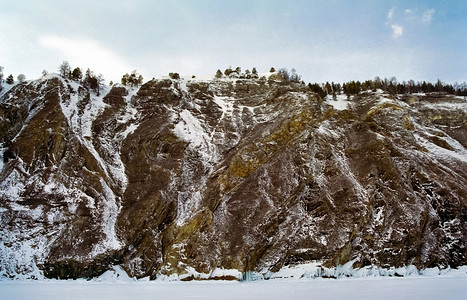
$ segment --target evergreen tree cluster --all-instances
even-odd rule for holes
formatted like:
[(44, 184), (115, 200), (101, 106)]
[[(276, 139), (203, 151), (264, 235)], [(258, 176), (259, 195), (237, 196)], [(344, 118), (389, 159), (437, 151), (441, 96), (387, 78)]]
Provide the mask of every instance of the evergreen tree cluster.
[(12, 74), (10, 74), (6, 79), (6, 83), (9, 84), (13, 84), (14, 82), (14, 78)]
[[(92, 90), (97, 93), (98, 97), (100, 94), (100, 92), (105, 83), (104, 78), (102, 74), (96, 75), (93, 71), (88, 68), (85, 73), (84, 78), (83, 77), (83, 73), (81, 69), (77, 67), (72, 70), (71, 66), (69, 65), (68, 61), (63, 61), (59, 68), (59, 73), (63, 78), (75, 81), (81, 83), (85, 87)], [(43, 70), (43, 76), (47, 75), (47, 71)]]
[(278, 72), (279, 76), (286, 82), (290, 82), (299, 83), (301, 80), (301, 76), (297, 74), (295, 69), (293, 67), (290, 72), (285, 68), (281, 68)]
[[(308, 87), (322, 98), (328, 95), (336, 96), (343, 93), (349, 97), (364, 92), (381, 90), (393, 95), (401, 94), (422, 93), (443, 93), (461, 96), (467, 96), (467, 82), (450, 84), (445, 83), (438, 79), (436, 83), (424, 81), (417, 81), (411, 80), (399, 82), (395, 77), (381, 79), (378, 75), (373, 80), (359, 81), (350, 81), (342, 83), (327, 82), (322, 84), (316, 83), (309, 83)], [(99, 95), (100, 91), (104, 84), (104, 78), (102, 74), (97, 75), (88, 68), (85, 73), (78, 67), (72, 69), (70, 65), (66, 60), (59, 67), (59, 73), (63, 78), (75, 81), (80, 83), (87, 88), (93, 90)], [(239, 66), (234, 69), (230, 67), (223, 72), (219, 69), (216, 71), (215, 78), (221, 78), (225, 76), (236, 78), (257, 79), (259, 76), (256, 68), (246, 69), (244, 73)], [(301, 83), (301, 76), (297, 74), (293, 67), (290, 72), (285, 68), (281, 68), (276, 74), (276, 69), (271, 66), (270, 73), (285, 82)], [(135, 70), (128, 74), (123, 75), (121, 81), (122, 85), (134, 87), (143, 84), (143, 77)], [(0, 66), (0, 92), (2, 89), (2, 83), (13, 84), (15, 79), (11, 73), (4, 82), (4, 68)], [(18, 82), (22, 82), (27, 79), (23, 73), (17, 76)], [(180, 79), (179, 73), (169, 73), (170, 78), (175, 79)], [(45, 69), (41, 74), (45, 77), (48, 73)]]
[(241, 67), (240, 68), (239, 66), (234, 69), (232, 69), (232, 67), (227, 68), (223, 73), (220, 69), (217, 70), (215, 76), (217, 78), (221, 78), (225, 75), (227, 77), (235, 78), (248, 79), (255, 79), (259, 78), (259, 76), (256, 67), (253, 67), (251, 71), (247, 68), (243, 73)]
[(326, 97), (327, 94), (321, 85), (317, 83), (312, 83), (314, 84), (309, 83), (308, 86), (312, 92), (316, 93), (322, 98)]
[[(98, 97), (99, 96), (101, 87), (104, 85), (104, 79), (102, 73), (97, 76), (88, 68), (86, 71), (84, 78), (82, 82), (84, 86), (97, 92)], [(82, 72), (80, 71), (76, 71), (78, 78), (80, 73), (82, 78)]]
[(395, 77), (380, 79), (382, 78), (376, 77), (372, 80), (367, 80), (362, 82), (358, 81), (349, 81), (342, 84), (332, 82), (332, 83), (327, 82), (322, 84), (316, 83), (309, 83), (308, 87), (322, 98), (332, 94), (334, 97), (339, 94), (343, 93), (349, 97), (355, 95), (365, 92), (371, 91), (375, 92), (379, 89), (392, 95), (418, 93), (443, 93), (461, 96), (467, 96), (467, 82), (450, 84), (443, 83), (439, 80), (434, 84), (429, 82), (423, 81), (416, 82), (413, 80), (398, 82)]
[(169, 77), (172, 79), (180, 79), (180, 77), (179, 73), (169, 73)]
[[(222, 72), (220, 69), (217, 70), (215, 76), (217, 78), (221, 78), (225, 76), (230, 78), (251, 79), (258, 79), (259, 75), (255, 66), (251, 70), (247, 69), (242, 73), (242, 68), (238, 66), (234, 69), (231, 67), (229, 67)], [(273, 67), (271, 67), (269, 72), (275, 74), (270, 75), (276, 79), (285, 82), (290, 82), (297, 83), (301, 82), (301, 76), (297, 74), (296, 70), (293, 67), (290, 72), (285, 68), (281, 68), (276, 74), (276, 69)]]
[(136, 70), (135, 70), (131, 72), (131, 74), (126, 73), (126, 74), (122, 76), (121, 83), (125, 86), (129, 86), (134, 87), (142, 84), (143, 82), (143, 76), (139, 74), (138, 74)]

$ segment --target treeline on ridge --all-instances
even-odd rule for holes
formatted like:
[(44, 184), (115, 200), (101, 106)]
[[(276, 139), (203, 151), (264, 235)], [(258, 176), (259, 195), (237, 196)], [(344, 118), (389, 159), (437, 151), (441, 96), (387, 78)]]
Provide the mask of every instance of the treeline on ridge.
[[(345, 94), (348, 97), (370, 91), (374, 92), (381, 90), (392, 95), (418, 93), (442, 93), (460, 96), (467, 96), (467, 82), (450, 84), (445, 83), (438, 79), (436, 83), (424, 81), (417, 81), (411, 80), (399, 82), (395, 77), (381, 79), (378, 75), (373, 80), (355, 81), (354, 80), (342, 83), (309, 83), (308, 87), (322, 98), (324, 98), (329, 95), (334, 98), (341, 94)], [(289, 83), (298, 83), (305, 84), (301, 77), (293, 67), (289, 72), (285, 67), (276, 71), (275, 67), (271, 67), (268, 73), (260, 75), (254, 66), (251, 71), (247, 68), (243, 73), (241, 67), (232, 68), (228, 67), (223, 73), (219, 68), (214, 77), (217, 79), (226, 78), (237, 79), (247, 79), (274, 80)], [(58, 69), (60, 74), (63, 78), (75, 81), (80, 83), (87, 88), (92, 90), (99, 95), (102, 88), (105, 84), (104, 76), (101, 74), (96, 75), (93, 71), (88, 68), (85, 73), (78, 67), (72, 69), (70, 65), (67, 61), (63, 61)], [(126, 86), (136, 87), (143, 83), (143, 77), (134, 70), (129, 74), (127, 73), (122, 76), (121, 83)], [(13, 84), (14, 80), (13, 75), (9, 75), (6, 80), (3, 80), (3, 67), (0, 66), (0, 92), (2, 89), (2, 83)], [(169, 77), (174, 80), (180, 79), (179, 73), (169, 73)], [(20, 74), (17, 78), (20, 83), (26, 80), (24, 75)], [(49, 73), (45, 70), (42, 73), (43, 77)], [(112, 86), (114, 82), (110, 81), (109, 85)], [(196, 78), (193, 74), (192, 78)]]
[(341, 83), (328, 82), (320, 84), (318, 83), (309, 83), (308, 86), (312, 91), (320, 95), (321, 99), (331, 94), (334, 97), (340, 94), (344, 94), (348, 97), (365, 92), (381, 90), (393, 95), (401, 94), (424, 93), (443, 93), (460, 96), (467, 96), (467, 82), (450, 84), (444, 83), (439, 79), (435, 84), (425, 81), (417, 81), (411, 80), (398, 82), (395, 77), (381, 79), (379, 76), (372, 80), (367, 80), (362, 82), (358, 81), (351, 81), (340, 84)]

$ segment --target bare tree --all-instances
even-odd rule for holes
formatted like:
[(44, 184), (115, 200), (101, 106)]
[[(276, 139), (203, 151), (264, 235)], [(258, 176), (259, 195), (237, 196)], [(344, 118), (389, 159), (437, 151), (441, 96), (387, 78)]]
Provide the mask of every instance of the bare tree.
[(64, 78), (70, 79), (71, 68), (68, 62), (69, 61), (63, 61), (61, 65), (60, 64), (59, 69), (60, 75)]
[(23, 74), (19, 74), (17, 77), (18, 82), (21, 83), (25, 81), (26, 80), (26, 76)]
[(291, 71), (290, 75), (290, 79), (288, 79), (292, 82), (296, 82), (296, 83), (300, 82), (301, 78), (301, 76), (297, 74), (295, 68), (292, 68)]
[(283, 68), (278, 71), (280, 77), (286, 82), (290, 82), (290, 74), (286, 68)]
[(103, 86), (105, 85), (105, 81), (104, 77), (101, 73), (97, 76), (96, 80), (97, 78), (97, 96), (101, 95), (100, 94), (100, 91)]
[(0, 92), (3, 88), (2, 86), (3, 76), (3, 69), (4, 69), (1, 65), (0, 67)]

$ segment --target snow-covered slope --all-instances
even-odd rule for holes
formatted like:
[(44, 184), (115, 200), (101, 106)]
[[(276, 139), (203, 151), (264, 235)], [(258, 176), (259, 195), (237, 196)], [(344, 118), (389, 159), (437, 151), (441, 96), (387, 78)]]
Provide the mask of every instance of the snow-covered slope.
[(51, 74), (39, 80), (18, 84), (0, 97), (0, 145), (2, 161), (0, 179), (0, 276), (17, 278), (45, 277), (68, 278), (97, 276), (118, 264), (132, 277), (174, 276), (181, 279), (210, 278), (236, 279), (247, 274), (266, 277), (278, 276), (296, 265), (311, 264), (329, 268), (350, 263), (354, 268), (414, 266), (418, 268), (466, 265), (467, 207), (467, 108), (464, 100), (453, 97), (434, 97), (422, 95), (400, 96), (398, 100), (382, 93), (366, 94), (350, 99), (320, 99), (304, 85), (261, 79), (165, 79), (149, 81), (140, 88), (114, 87), (97, 96), (79, 84)]

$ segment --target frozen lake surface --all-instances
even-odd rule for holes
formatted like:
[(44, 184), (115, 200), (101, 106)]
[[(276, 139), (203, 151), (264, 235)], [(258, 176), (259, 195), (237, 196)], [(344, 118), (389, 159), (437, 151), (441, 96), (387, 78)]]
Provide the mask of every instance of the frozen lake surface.
[(155, 281), (151, 282), (133, 281), (117, 281), (101, 282), (80, 280), (70, 281), (56, 281), (52, 280), (40, 281), (0, 281), (0, 299), (146, 299), (321, 299), (421, 299), (466, 299), (467, 291), (467, 276), (447, 277), (440, 276), (438, 277), (416, 277), (396, 278), (392, 277), (325, 279), (280, 279), (245, 282), (213, 281), (171, 282)]

